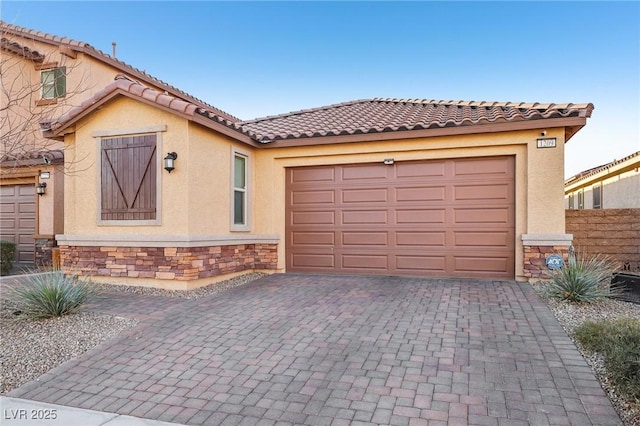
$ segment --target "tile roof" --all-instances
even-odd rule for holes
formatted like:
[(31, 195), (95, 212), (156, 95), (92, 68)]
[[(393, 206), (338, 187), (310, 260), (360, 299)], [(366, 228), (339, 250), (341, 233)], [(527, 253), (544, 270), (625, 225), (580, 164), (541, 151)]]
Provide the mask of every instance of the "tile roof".
[(277, 140), (305, 138), (428, 129), (486, 124), (490, 123), (572, 117), (590, 117), (593, 108), (593, 104), (550, 104), (528, 103), (425, 100), (419, 99), (399, 99), (375, 98), (348, 102), (245, 121), (238, 123), (242, 130), (254, 139), (265, 143)]
[(122, 72), (130, 75), (135, 78), (157, 86), (177, 97), (184, 99), (199, 106), (216, 112), (217, 115), (222, 116), (229, 120), (235, 121), (239, 121), (238, 118), (207, 103), (167, 83), (148, 74), (144, 71), (134, 67), (103, 52), (89, 44), (84, 42), (22, 27), (4, 22), (0, 19), (0, 28), (3, 40), (2, 48), (5, 48), (4, 38), (8, 46), (13, 43), (14, 49), (19, 47), (24, 49), (28, 49), (15, 42), (8, 39), (7, 37), (12, 35), (34, 40), (56, 46), (64, 46), (76, 51), (81, 52), (110, 65)]
[(44, 61), (44, 54), (21, 45), (4, 37), (0, 37), (0, 49), (8, 51), (23, 57), (34, 62), (41, 63)]
[[(279, 140), (319, 138), (329, 136), (357, 135), (480, 125), (494, 123), (506, 123), (544, 119), (576, 117), (588, 118), (594, 108), (592, 104), (553, 104), (497, 102), (455, 101), (379, 98), (359, 100), (250, 120), (243, 121), (176, 88), (95, 48), (87, 43), (13, 25), (0, 20), (0, 27), (3, 35), (2, 48), (39, 60), (41, 54), (5, 37), (15, 35), (84, 53), (116, 68), (126, 75), (118, 75), (114, 82), (56, 120), (41, 123), (43, 128), (55, 132), (83, 114), (96, 103), (116, 92), (127, 93), (179, 113), (193, 117), (200, 116), (232, 130), (234, 135), (241, 135), (263, 144)], [(144, 83), (160, 88), (164, 93), (148, 86)], [(582, 126), (578, 126), (569, 132), (574, 132)]]
[(22, 166), (50, 164), (60, 162), (64, 157), (64, 151), (59, 149), (50, 149), (48, 150), (45, 149), (41, 150), (15, 153), (11, 153), (1, 156), (4, 158), (0, 161), (0, 165), (4, 166), (15, 165)]
[[(220, 110), (213, 108), (204, 108), (200, 105), (180, 98), (165, 92), (161, 92), (129, 77), (123, 74), (118, 74), (112, 82), (89, 98), (56, 119), (52, 120), (40, 120), (40, 127), (50, 135), (56, 135), (82, 117), (104, 102), (119, 94), (124, 94), (169, 110), (174, 113), (196, 120), (206, 125), (219, 125), (230, 130), (226, 133), (246, 141), (250, 140), (236, 124), (236, 120), (230, 120), (227, 115), (220, 114)], [(216, 128), (221, 131), (221, 126)]]

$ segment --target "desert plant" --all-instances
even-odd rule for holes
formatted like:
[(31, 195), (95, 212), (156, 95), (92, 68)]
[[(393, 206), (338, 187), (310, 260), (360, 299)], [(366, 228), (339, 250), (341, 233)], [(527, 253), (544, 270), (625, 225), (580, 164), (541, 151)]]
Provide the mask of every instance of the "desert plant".
[(548, 274), (551, 279), (546, 288), (548, 295), (553, 298), (575, 302), (593, 302), (601, 298), (619, 296), (622, 290), (619, 286), (611, 285), (612, 274), (616, 267), (615, 263), (605, 256), (600, 255), (579, 257), (574, 253), (570, 253), (567, 262), (563, 267)]
[(53, 272), (27, 275), (27, 284), (10, 287), (9, 296), (16, 304), (22, 316), (32, 319), (41, 319), (70, 314), (76, 312), (88, 299), (94, 292), (94, 286), (90, 281), (73, 274), (65, 275), (61, 270), (54, 270)]
[(640, 400), (640, 320), (632, 318), (623, 318), (616, 320), (606, 320), (597, 322), (587, 321), (577, 328), (574, 333), (576, 339), (588, 351), (602, 354), (607, 372), (615, 387), (623, 393), (636, 400)]
[(15, 256), (16, 244), (12, 242), (4, 240), (0, 240), (0, 275), (7, 275), (11, 270), (13, 266), (14, 256)]

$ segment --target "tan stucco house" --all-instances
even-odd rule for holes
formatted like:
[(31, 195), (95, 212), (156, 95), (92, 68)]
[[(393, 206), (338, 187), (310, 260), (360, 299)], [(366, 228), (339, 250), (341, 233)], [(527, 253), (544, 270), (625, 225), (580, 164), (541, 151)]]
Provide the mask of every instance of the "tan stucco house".
[(121, 75), (89, 99), (51, 122), (45, 136), (65, 142), (65, 160), (74, 170), (65, 179), (65, 232), (57, 236), (64, 268), (93, 276), (98, 281), (179, 288), (192, 288), (248, 271), (407, 275), (523, 279), (539, 275), (547, 253), (566, 251), (572, 242), (564, 227), (563, 177), (564, 143), (584, 125), (593, 108), (592, 104), (541, 104), (383, 99), (361, 100), (242, 122), (216, 109), (208, 108), (155, 89), (131, 77)]
[(581, 172), (565, 180), (565, 208), (573, 210), (588, 209), (625, 209), (640, 208), (640, 150), (625, 157)]
[[(67, 87), (72, 86), (73, 71), (81, 70), (91, 84), (82, 94), (37, 122), (39, 140), (57, 143), (55, 159), (65, 170), (50, 174), (45, 196), (29, 192), (37, 213), (34, 235), (58, 241), (63, 269), (92, 276), (95, 281), (186, 289), (251, 271), (398, 275), (524, 279), (540, 276), (547, 254), (567, 252), (572, 236), (565, 233), (563, 189), (564, 144), (584, 126), (594, 107), (590, 104), (553, 104), (402, 99), (365, 99), (247, 121), (241, 120), (82, 43), (3, 23), (2, 54), (20, 56), (34, 81), (43, 81), (41, 62), (56, 67), (77, 60), (64, 73)], [(13, 162), (35, 161), (14, 167), (2, 163), (2, 187), (36, 187), (47, 170), (37, 151)], [(43, 98), (59, 91), (39, 88)]]
[[(41, 130), (49, 118), (58, 117), (93, 96), (113, 80), (117, 74), (123, 72), (148, 86), (206, 108), (213, 107), (115, 58), (114, 54), (108, 55), (86, 43), (17, 26), (0, 21), (0, 106), (0, 214), (0, 239), (17, 242), (16, 260), (18, 265), (47, 264), (51, 262), (51, 249), (55, 244), (55, 234), (64, 234), (64, 186), (65, 168), (63, 143), (44, 138)], [(37, 190), (44, 193), (36, 196)]]

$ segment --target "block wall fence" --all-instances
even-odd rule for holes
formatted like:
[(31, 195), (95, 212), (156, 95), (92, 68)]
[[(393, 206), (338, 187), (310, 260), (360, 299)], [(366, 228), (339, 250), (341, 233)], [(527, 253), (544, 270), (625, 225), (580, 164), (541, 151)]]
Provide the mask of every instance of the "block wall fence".
[(566, 224), (566, 232), (573, 235), (573, 245), (577, 253), (600, 254), (609, 256), (620, 263), (623, 270), (640, 273), (640, 209), (610, 209), (566, 210), (565, 218)]

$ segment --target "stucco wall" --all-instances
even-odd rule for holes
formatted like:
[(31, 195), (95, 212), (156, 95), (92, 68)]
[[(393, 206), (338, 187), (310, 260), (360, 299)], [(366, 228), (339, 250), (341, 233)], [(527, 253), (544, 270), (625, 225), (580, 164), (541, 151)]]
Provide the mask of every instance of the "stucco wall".
[[(188, 233), (188, 222), (185, 217), (185, 208), (189, 205), (188, 176), (186, 165), (189, 161), (188, 150), (188, 136), (186, 120), (153, 107), (124, 98), (115, 99), (107, 108), (95, 112), (91, 120), (81, 121), (76, 127), (75, 137), (66, 137), (67, 144), (65, 161), (69, 164), (69, 174), (65, 180), (65, 234), (83, 234), (106, 235), (122, 233), (127, 234), (134, 233), (139, 235), (160, 234), (167, 232), (182, 234)], [(131, 134), (145, 127), (151, 128), (155, 126), (166, 126), (167, 132), (160, 132), (156, 147), (158, 160), (156, 167), (161, 167), (162, 159), (168, 150), (181, 153), (176, 163), (176, 170), (170, 175), (163, 170), (159, 174), (160, 197), (157, 203), (160, 209), (161, 225), (131, 226), (98, 225), (99, 169), (100, 159), (99, 146), (101, 138), (94, 136), (95, 132), (115, 132), (124, 135)]]
[(584, 209), (593, 209), (593, 188), (597, 181), (602, 183), (602, 208), (607, 209), (636, 208), (640, 208), (640, 170), (633, 169), (622, 173), (602, 179), (596, 179), (581, 188), (569, 191), (565, 196), (565, 208), (569, 210), (569, 195), (574, 195), (574, 209), (578, 209), (578, 193), (581, 189), (584, 193)]

